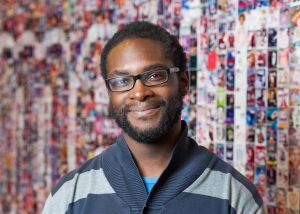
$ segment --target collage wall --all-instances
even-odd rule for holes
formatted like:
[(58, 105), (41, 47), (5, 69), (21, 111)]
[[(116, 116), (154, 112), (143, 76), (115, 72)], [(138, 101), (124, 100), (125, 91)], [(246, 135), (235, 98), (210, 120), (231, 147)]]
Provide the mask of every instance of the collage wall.
[(196, 97), (197, 115), (196, 135), (199, 142), (204, 144), (224, 160), (230, 163), (255, 184), (258, 190), (263, 197), (269, 213), (299, 213), (300, 175), (300, 48), (300, 13), (299, 2), (292, 1), (262, 0), (240, 0), (236, 1), (211, 1), (203, 2), (201, 9), (200, 30), (198, 36), (198, 64)]
[(112, 143), (120, 131), (110, 116), (108, 99), (105, 85), (100, 73), (100, 56), (105, 42), (119, 29), (125, 24), (135, 20), (145, 20), (158, 24), (177, 36), (187, 55), (191, 82), (189, 94), (185, 97), (182, 118), (188, 122), (191, 136), (195, 138), (199, 144), (208, 148), (254, 182), (263, 197), (269, 213), (299, 213), (300, 199), (300, 19), (300, 8), (295, 1), (257, 0), (126, 0), (95, 0), (19, 1), (7, 0), (0, 4), (0, 166), (0, 213), (41, 213), (44, 202), (52, 188), (64, 174), (80, 165), (86, 160), (100, 153)]

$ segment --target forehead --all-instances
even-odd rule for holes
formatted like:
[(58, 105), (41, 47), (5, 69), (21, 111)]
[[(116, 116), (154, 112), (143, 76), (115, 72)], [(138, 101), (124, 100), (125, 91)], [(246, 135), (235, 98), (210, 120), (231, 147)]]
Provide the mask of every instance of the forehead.
[(113, 48), (111, 50), (107, 57), (107, 69), (108, 73), (114, 70), (128, 70), (141, 69), (146, 66), (153, 64), (163, 64), (168, 65), (171, 63), (169, 59), (168, 61), (165, 56), (165, 49), (162, 43), (158, 41), (150, 40), (152, 39), (130, 38), (132, 39), (127, 39), (121, 42)]

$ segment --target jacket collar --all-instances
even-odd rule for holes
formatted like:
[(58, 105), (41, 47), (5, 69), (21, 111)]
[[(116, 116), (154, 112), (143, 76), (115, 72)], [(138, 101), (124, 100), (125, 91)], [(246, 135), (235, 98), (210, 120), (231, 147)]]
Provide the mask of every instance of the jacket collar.
[[(119, 197), (134, 210), (138, 211), (145, 207), (154, 208), (158, 208), (164, 205), (168, 201), (180, 193), (190, 185), (205, 169), (211, 157), (207, 155), (207, 152), (203, 152), (204, 148), (198, 146), (193, 140), (188, 137), (188, 128), (185, 122), (182, 120), (182, 132), (174, 148), (170, 162), (159, 178), (149, 195), (148, 195), (142, 178), (131, 154), (131, 153), (123, 136), (119, 136), (115, 145), (104, 154), (103, 159), (103, 169), (109, 181)], [(196, 161), (194, 157), (200, 159)]]

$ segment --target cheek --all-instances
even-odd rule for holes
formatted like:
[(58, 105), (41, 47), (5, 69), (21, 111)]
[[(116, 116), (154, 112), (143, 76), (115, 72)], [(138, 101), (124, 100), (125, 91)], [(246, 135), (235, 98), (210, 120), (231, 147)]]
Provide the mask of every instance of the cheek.
[(111, 107), (113, 107), (115, 109), (119, 109), (121, 108), (125, 105), (126, 101), (126, 100), (125, 96), (114, 94), (110, 94), (110, 103)]
[(179, 93), (181, 96), (182, 92), (180, 91), (178, 90), (180, 89), (176, 89), (176, 91), (172, 89), (173, 90), (168, 89), (164, 90), (162, 89), (158, 92), (157, 96), (161, 97), (159, 98), (167, 102), (168, 102), (170, 103), (168, 104), (173, 104), (169, 102), (172, 102), (173, 102), (174, 98), (177, 98)]

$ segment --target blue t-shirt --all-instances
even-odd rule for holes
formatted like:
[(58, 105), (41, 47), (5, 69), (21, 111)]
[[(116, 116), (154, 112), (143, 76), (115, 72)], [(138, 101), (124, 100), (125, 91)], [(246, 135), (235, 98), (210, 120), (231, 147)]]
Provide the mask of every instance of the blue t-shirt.
[(159, 179), (156, 177), (143, 177), (143, 180), (145, 184), (147, 191), (148, 195), (150, 193), (153, 187), (157, 181)]

